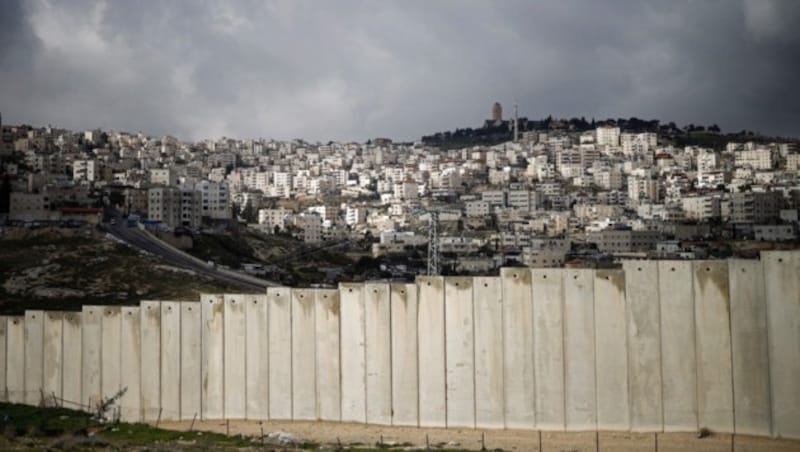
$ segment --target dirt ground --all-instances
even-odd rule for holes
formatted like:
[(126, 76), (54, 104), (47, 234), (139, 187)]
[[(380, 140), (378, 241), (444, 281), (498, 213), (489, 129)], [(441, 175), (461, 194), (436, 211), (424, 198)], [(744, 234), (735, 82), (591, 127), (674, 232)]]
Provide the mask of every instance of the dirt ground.
[[(716, 434), (700, 439), (693, 433), (566, 432), (548, 432), (509, 430), (487, 430), (399, 427), (325, 422), (233, 421), (227, 426), (225, 421), (196, 421), (193, 429), (221, 433), (240, 434), (257, 437), (262, 433), (281, 431), (289, 433), (300, 440), (323, 444), (344, 446), (358, 444), (373, 446), (379, 444), (408, 444), (424, 449), (426, 444), (433, 448), (480, 450), (484, 447), (488, 450), (583, 452), (612, 451), (628, 452), (639, 451), (667, 452), (671, 451), (682, 452), (692, 451), (705, 452), (800, 452), (800, 441), (725, 434)], [(192, 421), (175, 422), (160, 422), (159, 427), (177, 430), (189, 430)]]

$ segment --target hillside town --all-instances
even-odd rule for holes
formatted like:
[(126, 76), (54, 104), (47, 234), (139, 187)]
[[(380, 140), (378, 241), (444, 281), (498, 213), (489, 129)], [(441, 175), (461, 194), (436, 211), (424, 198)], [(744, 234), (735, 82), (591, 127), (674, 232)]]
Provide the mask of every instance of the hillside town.
[[(548, 119), (546, 124), (516, 117), (504, 118), (501, 104), (496, 103), (479, 131), (499, 131), (501, 142), (457, 147), (432, 144), (427, 140), (402, 144), (383, 137), (360, 143), (312, 143), (299, 139), (288, 141), (226, 138), (189, 142), (169, 136), (153, 137), (144, 134), (96, 130), (76, 132), (49, 127), (1, 125), (2, 191), (0, 222), (8, 227), (78, 227), (116, 221), (107, 214), (110, 207), (122, 214), (128, 226), (188, 236), (225, 233), (232, 228), (244, 228), (285, 240), (344, 251), (366, 242), (372, 258), (392, 263), (381, 266), (391, 276), (425, 273), (430, 240), (436, 240), (437, 264), (443, 274), (490, 274), (501, 266), (522, 265), (533, 267), (610, 266), (619, 258), (673, 258), (694, 259), (748, 255), (766, 247), (792, 247), (797, 243), (800, 202), (800, 155), (796, 141), (715, 141), (713, 146), (681, 145), (661, 132), (664, 126), (630, 131), (630, 122), (603, 121), (577, 128), (572, 122)], [(703, 129), (703, 133), (720, 136), (718, 127)]]

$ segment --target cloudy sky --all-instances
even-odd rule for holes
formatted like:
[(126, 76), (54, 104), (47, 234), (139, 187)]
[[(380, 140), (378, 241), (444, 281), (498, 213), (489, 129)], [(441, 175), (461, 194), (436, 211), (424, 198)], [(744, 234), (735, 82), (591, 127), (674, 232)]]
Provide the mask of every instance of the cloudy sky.
[(573, 0), (531, 1), (236, 1), (91, 1), (0, 0), (0, 109), (5, 123), (61, 126), (74, 129), (101, 128), (173, 135), (187, 139), (225, 136), (360, 141), (380, 136), (411, 140), (431, 132), (481, 124), (496, 99), (510, 112), (516, 99), (521, 114), (533, 118), (561, 116), (656, 118), (680, 124), (718, 124), (725, 130), (753, 129), (772, 134), (800, 136), (800, 0), (626, 1)]

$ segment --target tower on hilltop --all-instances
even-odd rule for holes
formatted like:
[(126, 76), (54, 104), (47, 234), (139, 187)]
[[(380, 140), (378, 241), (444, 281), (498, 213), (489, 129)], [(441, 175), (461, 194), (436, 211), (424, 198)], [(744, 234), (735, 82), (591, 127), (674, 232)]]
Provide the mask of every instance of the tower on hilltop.
[(502, 121), (502, 107), (500, 103), (496, 101), (493, 105), (492, 110), (492, 120), (497, 123)]

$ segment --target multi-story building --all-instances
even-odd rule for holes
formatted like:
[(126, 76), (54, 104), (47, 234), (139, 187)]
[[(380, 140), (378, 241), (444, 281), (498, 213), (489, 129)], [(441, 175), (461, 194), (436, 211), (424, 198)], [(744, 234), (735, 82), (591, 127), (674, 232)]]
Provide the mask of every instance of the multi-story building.
[(290, 214), (290, 211), (281, 207), (274, 209), (259, 209), (258, 214), (258, 222), (267, 232), (272, 233), (276, 227), (280, 230), (284, 230), (286, 226), (286, 221)]
[(206, 180), (196, 183), (193, 189), (201, 193), (202, 217), (218, 220), (232, 219), (232, 213), (227, 182), (212, 182)]
[(716, 196), (696, 196), (694, 197), (686, 197), (681, 199), (682, 208), (687, 219), (699, 221), (707, 221), (713, 219), (717, 219), (721, 217), (721, 207), (720, 198)]
[(599, 251), (611, 253), (644, 252), (650, 251), (655, 249), (657, 243), (663, 239), (662, 234), (657, 231), (639, 231), (628, 229), (607, 229), (602, 231), (589, 233), (587, 240), (596, 244)]
[(748, 149), (737, 152), (734, 155), (735, 166), (739, 168), (744, 168), (748, 167), (754, 170), (767, 170), (772, 169), (774, 161), (773, 152), (769, 149), (760, 148), (756, 149)]
[(598, 146), (602, 146), (617, 147), (620, 145), (620, 128), (613, 126), (602, 126), (597, 128), (596, 129), (596, 142)]

